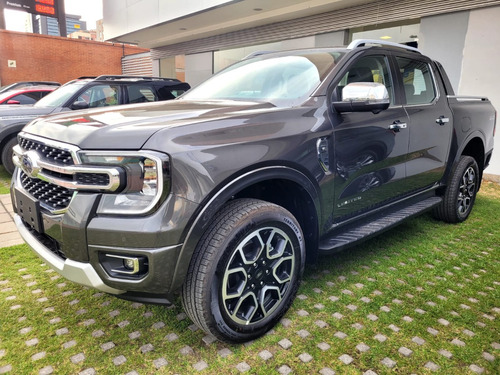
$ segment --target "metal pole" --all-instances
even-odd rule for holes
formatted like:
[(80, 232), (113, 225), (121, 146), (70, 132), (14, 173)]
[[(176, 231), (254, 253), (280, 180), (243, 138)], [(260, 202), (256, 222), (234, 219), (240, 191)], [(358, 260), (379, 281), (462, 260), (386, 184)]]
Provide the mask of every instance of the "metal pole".
[(1, 30), (5, 30), (6, 28), (5, 16), (4, 9), (2, 2), (0, 0), (0, 28)]

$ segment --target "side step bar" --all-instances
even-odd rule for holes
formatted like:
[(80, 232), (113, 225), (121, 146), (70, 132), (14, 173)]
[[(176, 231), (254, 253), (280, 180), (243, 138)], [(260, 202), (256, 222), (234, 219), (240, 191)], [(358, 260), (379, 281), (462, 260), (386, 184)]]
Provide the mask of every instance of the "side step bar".
[(374, 219), (372, 216), (354, 222), (332, 232), (331, 236), (320, 241), (319, 248), (320, 253), (327, 253), (340, 251), (348, 247), (366, 240), (382, 232), (390, 229), (405, 220), (413, 217), (433, 208), (441, 203), (442, 197), (431, 197), (409, 205), (395, 207), (376, 214), (377, 218)]

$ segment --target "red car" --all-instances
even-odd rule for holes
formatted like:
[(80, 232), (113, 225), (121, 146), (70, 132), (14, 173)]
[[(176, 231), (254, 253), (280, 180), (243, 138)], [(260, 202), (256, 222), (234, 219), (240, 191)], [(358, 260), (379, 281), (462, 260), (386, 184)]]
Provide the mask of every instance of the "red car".
[(0, 93), (0, 105), (9, 104), (23, 104), (23, 105), (36, 103), (37, 101), (57, 88), (57, 86), (33, 86), (25, 88), (9, 90), (2, 93)]

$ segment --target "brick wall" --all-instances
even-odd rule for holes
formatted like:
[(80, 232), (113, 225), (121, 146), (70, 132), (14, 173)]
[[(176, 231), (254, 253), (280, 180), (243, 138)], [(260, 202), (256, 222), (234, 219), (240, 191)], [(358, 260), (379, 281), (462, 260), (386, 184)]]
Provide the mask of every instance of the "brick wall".
[[(0, 30), (0, 86), (20, 81), (43, 80), (64, 83), (80, 76), (95, 76), (103, 74), (122, 74), (121, 61), (122, 56), (139, 53), (148, 52), (149, 50), (133, 46), (114, 43), (106, 43), (19, 32)], [(9, 61), (15, 61), (15, 67), (9, 67)]]

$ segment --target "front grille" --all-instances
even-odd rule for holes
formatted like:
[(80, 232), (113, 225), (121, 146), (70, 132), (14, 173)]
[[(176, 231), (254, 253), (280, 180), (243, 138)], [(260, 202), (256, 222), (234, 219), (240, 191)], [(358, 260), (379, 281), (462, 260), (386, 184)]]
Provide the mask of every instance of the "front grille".
[(34, 178), (30, 178), (23, 172), (21, 172), (21, 184), (27, 192), (40, 201), (41, 205), (53, 211), (65, 209), (67, 208), (71, 200), (73, 193), (71, 190)]
[(72, 156), (69, 151), (54, 147), (46, 145), (41, 142), (35, 140), (29, 139), (23, 137), (19, 137), (19, 144), (23, 149), (27, 151), (32, 150), (37, 150), (41, 158), (47, 161), (60, 165), (74, 165), (74, 161)]
[(110, 180), (109, 175), (101, 173), (77, 173), (75, 177), (75, 179), (78, 183), (79, 184), (85, 185), (100, 186), (105, 186), (109, 184)]

